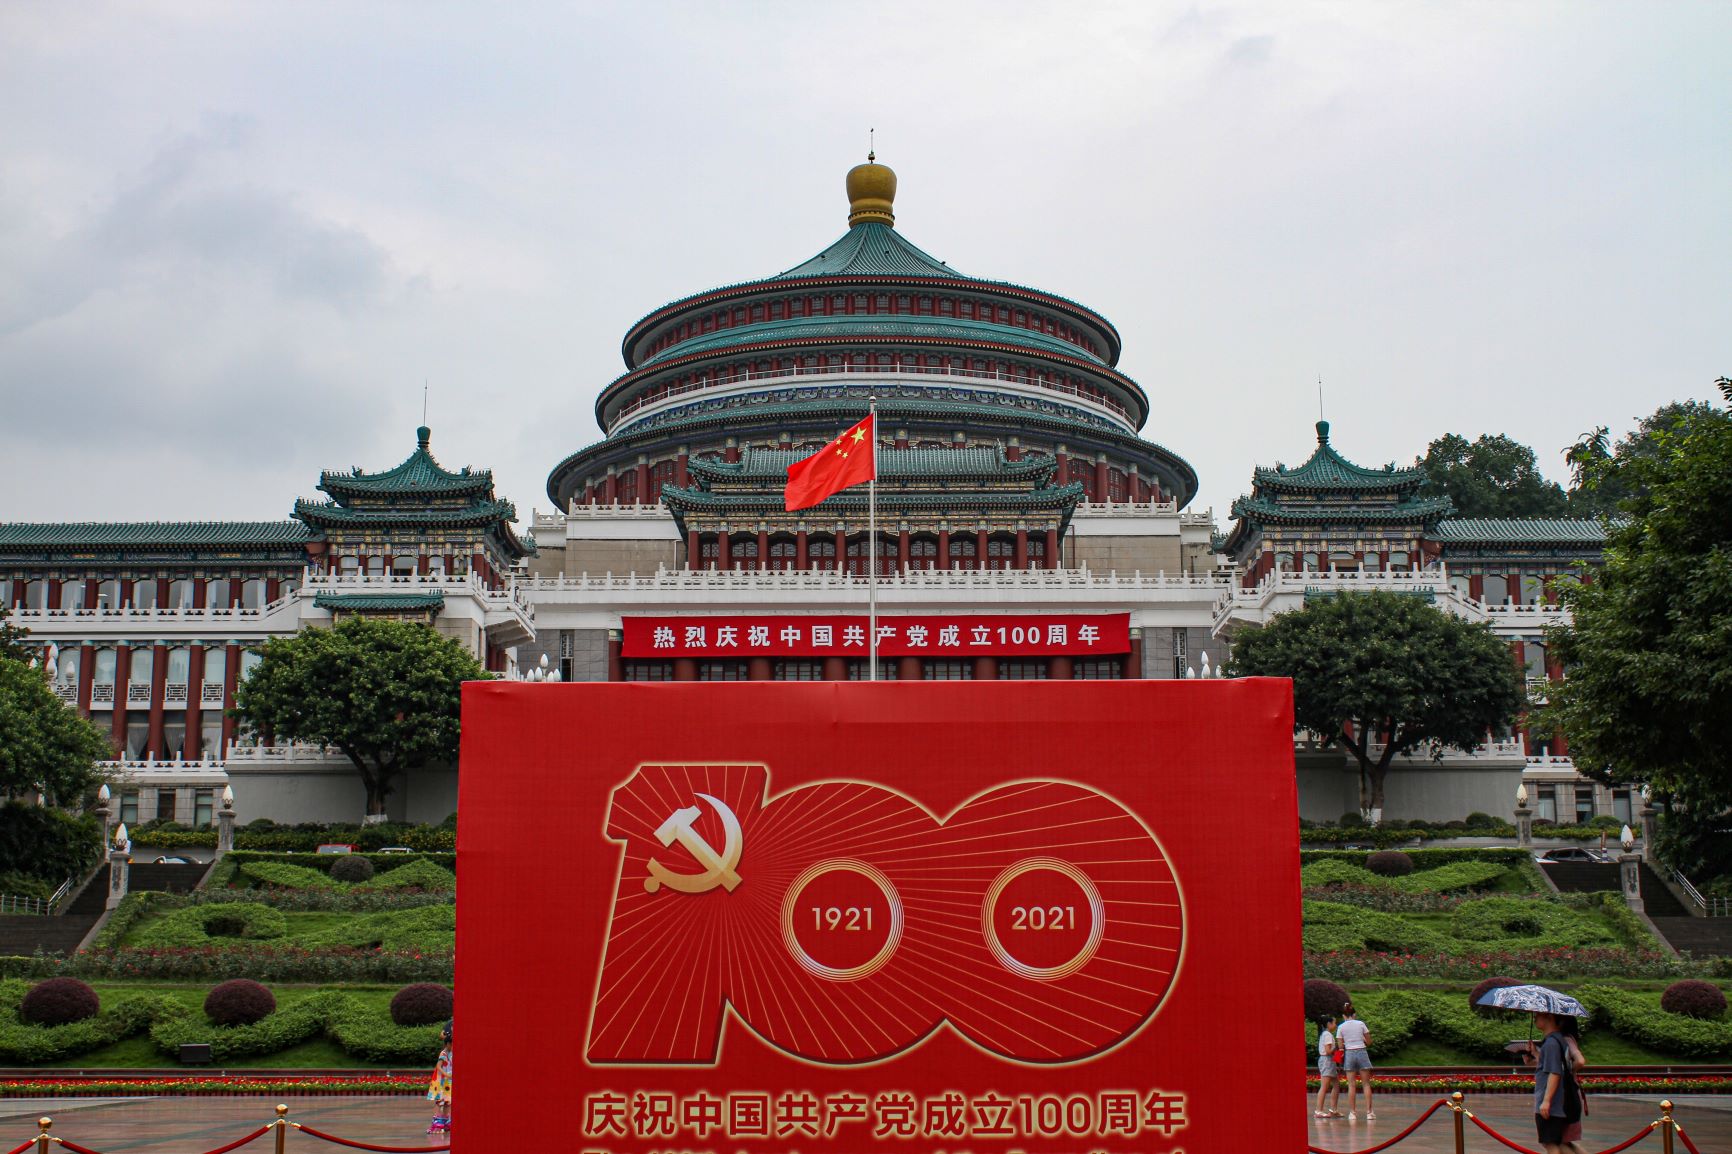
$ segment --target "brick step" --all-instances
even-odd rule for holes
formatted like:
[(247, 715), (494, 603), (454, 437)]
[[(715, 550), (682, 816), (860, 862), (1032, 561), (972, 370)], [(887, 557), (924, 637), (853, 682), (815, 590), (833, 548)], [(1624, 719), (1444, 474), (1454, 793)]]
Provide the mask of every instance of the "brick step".
[(1575, 862), (1543, 863), (1542, 868), (1560, 892), (1592, 892), (1617, 891), (1621, 889), (1618, 864)]
[(0, 915), (0, 956), (28, 956), (40, 950), (46, 953), (73, 953), (98, 920), (98, 916), (65, 914), (53, 916)]
[(1639, 883), (1645, 911), (1651, 920), (1683, 918), (1690, 919), (1690, 911), (1681, 903), (1655, 871), (1645, 863), (1639, 865)]

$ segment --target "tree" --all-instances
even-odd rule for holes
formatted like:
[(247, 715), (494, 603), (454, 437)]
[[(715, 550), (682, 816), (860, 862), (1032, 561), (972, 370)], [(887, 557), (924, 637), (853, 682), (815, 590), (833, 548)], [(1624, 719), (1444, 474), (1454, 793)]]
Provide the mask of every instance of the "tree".
[[(1563, 587), (1559, 595), (1572, 612), (1572, 623), (1553, 629), (1549, 639), (1568, 674), (1549, 690), (1548, 721), (1564, 729), (1578, 768), (1605, 782), (1647, 782), (1669, 802), (1683, 806), (1709, 825), (1732, 806), (1732, 421), (1724, 410), (1684, 412), (1671, 428), (1655, 428), (1642, 448), (1587, 479), (1592, 486), (1613, 478), (1627, 493), (1621, 506), (1631, 519), (1610, 532), (1605, 562), (1587, 583)], [(1717, 384), (1732, 404), (1732, 380), (1722, 378)]]
[(1376, 591), (1343, 594), (1317, 600), (1235, 640), (1230, 674), (1291, 677), (1294, 687), (1296, 725), (1343, 745), (1360, 768), (1362, 812), (1374, 823), (1381, 821), (1386, 775), (1396, 756), (1425, 749), (1440, 758), (1444, 748), (1470, 750), (1485, 742), (1489, 730), (1510, 724), (1525, 702), (1521, 673), (1508, 646), (1485, 625), (1466, 622), (1406, 593)]
[(1455, 506), (1456, 517), (1553, 517), (1565, 514), (1568, 503), (1564, 489), (1540, 475), (1533, 450), (1503, 435), (1483, 435), (1473, 442), (1456, 434), (1448, 434), (1431, 442), (1425, 456), (1415, 462), (1427, 476), (1419, 494), (1426, 496), (1448, 496)]
[(398, 777), (433, 763), (455, 761), (458, 749), (461, 683), (490, 676), (459, 642), (442, 636), (426, 624), (356, 616), (344, 619), (331, 629), (307, 629), (293, 636), (271, 639), (259, 650), (261, 661), (237, 689), (234, 713), (254, 731), (282, 739), (335, 747), (353, 763), (365, 786), (367, 818), (383, 820), (386, 800)]
[(8, 619), (10, 615), (6, 607), (0, 607), (0, 658), (8, 658), (21, 661), (27, 661), (35, 654), (23, 644), (23, 640), (28, 634), (28, 630), (14, 625)]
[(1706, 402), (1691, 400), (1666, 404), (1641, 421), (1636, 428), (1613, 446), (1607, 426), (1600, 426), (1578, 439), (1564, 454), (1573, 474), (1569, 497), (1571, 512), (1587, 516), (1608, 516), (1617, 513), (1625, 502), (1638, 494), (1636, 476), (1624, 467), (1637, 462), (1652, 462), (1663, 455), (1662, 445), (1686, 426), (1704, 421), (1732, 421), (1732, 415)]
[(79, 799), (100, 780), (95, 763), (112, 757), (111, 741), (104, 732), (58, 698), (48, 682), (46, 670), (0, 652), (0, 794), (16, 798), (42, 791), (50, 802), (61, 806)]

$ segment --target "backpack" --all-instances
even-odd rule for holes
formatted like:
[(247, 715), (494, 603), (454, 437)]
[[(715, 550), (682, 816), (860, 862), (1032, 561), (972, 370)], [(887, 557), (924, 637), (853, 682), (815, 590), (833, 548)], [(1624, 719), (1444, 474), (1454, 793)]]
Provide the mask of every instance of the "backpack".
[(1555, 1116), (1561, 1117), (1568, 1122), (1580, 1121), (1586, 1111), (1581, 1091), (1574, 1074), (1568, 1044), (1562, 1035), (1554, 1033), (1546, 1037), (1541, 1043), (1542, 1055), (1545, 1046), (1553, 1044), (1554, 1040), (1560, 1053), (1561, 1081), (1558, 1093), (1554, 1097), (1554, 1105), (1559, 1108)]

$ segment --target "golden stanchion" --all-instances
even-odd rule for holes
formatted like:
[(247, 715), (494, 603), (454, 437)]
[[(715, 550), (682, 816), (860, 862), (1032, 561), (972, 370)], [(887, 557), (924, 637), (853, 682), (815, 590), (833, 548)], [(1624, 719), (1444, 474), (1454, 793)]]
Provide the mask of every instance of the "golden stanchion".
[(46, 1154), (49, 1150), (52, 1139), (49, 1133), (53, 1124), (52, 1117), (44, 1116), (38, 1119), (40, 1133), (36, 1140), (37, 1154)]
[(286, 1139), (286, 1134), (289, 1124), (286, 1118), (288, 1108), (286, 1104), (278, 1104), (275, 1109), (277, 1117), (274, 1125), (276, 1129), (275, 1142), (275, 1148), (276, 1154), (284, 1154)]
[(1463, 1103), (1463, 1094), (1459, 1091), (1455, 1091), (1450, 1096), (1449, 1103), (1453, 1117), (1454, 1143), (1455, 1154), (1465, 1154), (1465, 1116), (1466, 1112)]
[(1671, 1116), (1673, 1104), (1669, 1099), (1661, 1101), (1661, 1117), (1658, 1123), (1661, 1131), (1662, 1145), (1662, 1154), (1674, 1154), (1674, 1140), (1675, 1124)]

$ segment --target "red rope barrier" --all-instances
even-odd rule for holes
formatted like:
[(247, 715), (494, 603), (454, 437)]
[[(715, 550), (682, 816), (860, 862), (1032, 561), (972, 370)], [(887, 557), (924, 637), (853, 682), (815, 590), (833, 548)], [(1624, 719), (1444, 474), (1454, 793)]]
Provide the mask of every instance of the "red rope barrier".
[(1513, 1142), (1479, 1120), (1476, 1116), (1470, 1112), (1465, 1115), (1476, 1126), (1485, 1133), (1503, 1145), (1522, 1154), (1538, 1154), (1540, 1153)]
[(268, 1124), (241, 1138), (228, 1144), (213, 1150), (205, 1152), (205, 1154), (225, 1154), (250, 1143), (270, 1132), (274, 1129), (276, 1123)]
[(1632, 1146), (1646, 1137), (1655, 1129), (1658, 1123), (1650, 1123), (1626, 1141), (1601, 1152), (1597, 1154), (1616, 1154)]
[(1688, 1136), (1681, 1125), (1673, 1121), (1672, 1124), (1676, 1133), (1690, 1154), (1701, 1154), (1701, 1152), (1695, 1145)]
[[(1439, 1099), (1403, 1131), (1383, 1143), (1350, 1154), (1376, 1154), (1402, 1141), (1415, 1131), (1436, 1112), (1448, 1104), (1446, 1100)], [(1343, 1152), (1332, 1151), (1312, 1146), (1307, 1146), (1308, 1154), (1343, 1154)]]
[(74, 1154), (100, 1154), (100, 1152), (92, 1150), (65, 1139), (53, 1136), (52, 1141), (70, 1151)]
[(314, 1137), (339, 1145), (362, 1150), (386, 1152), (386, 1154), (435, 1154), (450, 1150), (449, 1145), (435, 1146), (405, 1147), (373, 1144), (354, 1141), (327, 1134), (300, 1123), (291, 1123), (297, 1130)]
[(36, 1139), (32, 1138), (19, 1146), (5, 1153), (8, 1154), (23, 1154), (35, 1145)]

